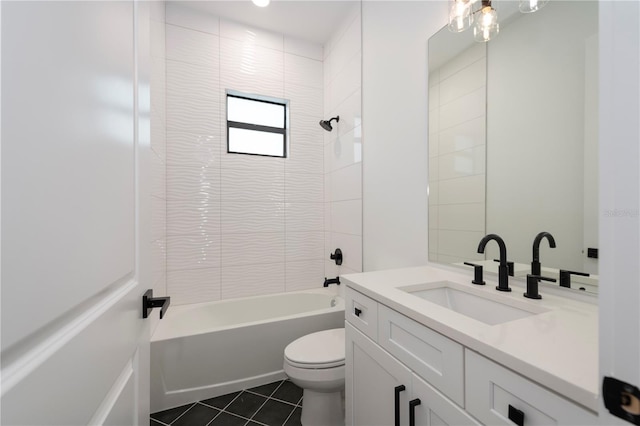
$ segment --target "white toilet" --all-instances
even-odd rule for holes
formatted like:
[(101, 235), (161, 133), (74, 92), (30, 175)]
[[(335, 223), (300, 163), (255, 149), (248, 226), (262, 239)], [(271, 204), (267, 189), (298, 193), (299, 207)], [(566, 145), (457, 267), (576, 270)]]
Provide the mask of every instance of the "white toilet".
[(312, 333), (297, 339), (288, 345), (284, 351), (284, 372), (288, 375), (292, 382), (303, 389), (303, 402), (301, 420), (303, 426), (339, 426), (344, 425), (344, 405), (343, 394), (345, 383), (345, 328), (339, 328)]

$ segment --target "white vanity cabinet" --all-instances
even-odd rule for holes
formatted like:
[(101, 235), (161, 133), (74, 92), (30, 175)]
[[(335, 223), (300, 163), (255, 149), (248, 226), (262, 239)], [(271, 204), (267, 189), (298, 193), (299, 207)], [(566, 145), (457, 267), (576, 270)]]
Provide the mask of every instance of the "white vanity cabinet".
[(354, 327), (347, 323), (345, 327), (346, 335), (346, 363), (347, 367), (346, 394), (347, 403), (346, 418), (346, 425), (375, 426), (481, 425), (456, 405)]
[(596, 415), (535, 383), (382, 304), (348, 287), (346, 293), (346, 426), (409, 426), (502, 424), (507, 425), (596, 425), (598, 419)]

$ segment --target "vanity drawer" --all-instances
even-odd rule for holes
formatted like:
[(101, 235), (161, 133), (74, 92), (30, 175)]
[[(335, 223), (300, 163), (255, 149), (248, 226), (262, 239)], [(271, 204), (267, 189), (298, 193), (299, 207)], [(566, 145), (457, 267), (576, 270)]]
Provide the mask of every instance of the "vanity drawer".
[(378, 329), (378, 303), (374, 300), (350, 288), (346, 288), (345, 297), (345, 319), (363, 333), (374, 341), (377, 341)]
[(385, 349), (410, 368), (418, 375), (443, 393), (460, 406), (464, 406), (463, 347), (459, 344), (413, 320), (385, 306), (380, 303), (378, 313), (379, 345)]
[(596, 425), (598, 420), (596, 415), (582, 408), (542, 387), (470, 350), (466, 350), (465, 358), (466, 374), (466, 410), (473, 415), (483, 423), (495, 425), (502, 424), (507, 425), (522, 424), (509, 419), (509, 405), (524, 414), (524, 424), (528, 426), (543, 425)]

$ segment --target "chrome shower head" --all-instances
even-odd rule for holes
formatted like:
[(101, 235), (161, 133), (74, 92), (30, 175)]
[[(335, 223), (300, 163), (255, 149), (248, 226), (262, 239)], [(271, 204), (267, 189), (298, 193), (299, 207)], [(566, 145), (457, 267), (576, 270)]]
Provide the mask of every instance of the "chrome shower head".
[(319, 124), (320, 124), (321, 127), (327, 131), (332, 131), (332, 128), (331, 121), (336, 120), (334, 121), (339, 122), (339, 116), (335, 116), (337, 117), (334, 117), (329, 120), (320, 120)]

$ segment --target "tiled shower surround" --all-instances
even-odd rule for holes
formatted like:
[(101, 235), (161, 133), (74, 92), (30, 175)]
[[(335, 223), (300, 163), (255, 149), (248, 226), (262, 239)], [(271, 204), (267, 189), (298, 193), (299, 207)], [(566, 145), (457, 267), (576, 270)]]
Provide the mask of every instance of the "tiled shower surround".
[[(328, 271), (340, 273), (361, 270), (361, 223), (360, 156), (353, 156), (354, 134), (359, 135), (360, 98), (359, 28), (356, 52), (343, 50), (351, 23), (359, 20), (359, 11), (348, 19), (332, 41), (331, 48), (248, 27), (175, 4), (166, 4), (166, 177), (167, 291), (176, 305), (320, 287), (323, 282), (328, 257), (334, 243), (342, 244), (345, 251), (345, 271)], [(288, 159), (226, 153), (226, 89), (290, 100), (290, 135)], [(325, 187), (335, 172), (359, 175), (344, 183), (351, 192), (339, 199), (344, 205), (335, 204)], [(318, 124), (326, 109), (329, 98), (332, 111), (346, 118), (329, 140)], [(341, 138), (349, 145), (345, 155), (330, 153)], [(332, 54), (332, 67), (328, 79), (326, 54)]]

